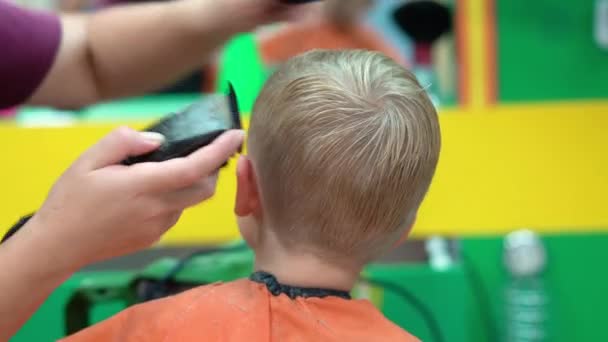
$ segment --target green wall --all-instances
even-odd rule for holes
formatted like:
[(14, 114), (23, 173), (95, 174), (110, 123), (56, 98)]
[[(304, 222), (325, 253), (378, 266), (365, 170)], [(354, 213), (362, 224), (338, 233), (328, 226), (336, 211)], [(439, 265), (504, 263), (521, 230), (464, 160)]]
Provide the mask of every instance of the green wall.
[(499, 100), (504, 102), (525, 101), (608, 98), (608, 51), (600, 49), (595, 43), (593, 36), (593, 16), (594, 0), (539, 0), (535, 1), (525, 0), (496, 0), (498, 76), (498, 88)]

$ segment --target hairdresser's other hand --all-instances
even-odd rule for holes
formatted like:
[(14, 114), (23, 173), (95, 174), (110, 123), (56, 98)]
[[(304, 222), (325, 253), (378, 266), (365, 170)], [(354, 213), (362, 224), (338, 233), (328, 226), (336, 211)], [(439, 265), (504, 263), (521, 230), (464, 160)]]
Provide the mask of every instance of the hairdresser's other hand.
[(119, 128), (108, 135), (87, 151), (64, 173), (51, 190), (46, 201), (29, 223), (30, 234), (36, 234), (54, 243), (53, 258), (69, 267), (79, 267), (86, 264), (129, 253), (152, 245), (171, 227), (176, 223), (184, 209), (211, 197), (215, 190), (217, 171), (224, 162), (236, 153), (243, 140), (243, 131), (231, 131), (224, 134), (213, 143), (184, 158), (175, 159), (160, 163), (141, 163), (129, 167), (117, 164), (129, 156), (139, 155), (156, 149), (162, 140), (162, 136), (146, 136), (128, 128)]

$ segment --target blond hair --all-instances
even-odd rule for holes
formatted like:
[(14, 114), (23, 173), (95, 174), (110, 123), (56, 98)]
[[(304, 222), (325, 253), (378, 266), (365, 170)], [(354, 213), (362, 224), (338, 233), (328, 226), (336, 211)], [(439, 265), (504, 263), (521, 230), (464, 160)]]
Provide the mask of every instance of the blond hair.
[(290, 59), (268, 80), (255, 105), (250, 124), (248, 147), (259, 183), (265, 218), (282, 242), (291, 247), (307, 249), (367, 261), (397, 240), (411, 222), (427, 191), (437, 163), (440, 147), (440, 132), (435, 108), (413, 74), (380, 53), (358, 50), (335, 51), (315, 50)]

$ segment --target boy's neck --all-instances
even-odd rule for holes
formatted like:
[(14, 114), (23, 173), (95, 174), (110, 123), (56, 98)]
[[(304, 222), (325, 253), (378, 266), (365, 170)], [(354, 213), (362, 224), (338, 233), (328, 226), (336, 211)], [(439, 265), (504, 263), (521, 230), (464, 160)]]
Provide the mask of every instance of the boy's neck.
[(350, 291), (353, 287), (359, 276), (361, 268), (353, 266), (349, 267), (337, 264), (326, 262), (328, 260), (312, 254), (297, 253), (289, 253), (285, 250), (275, 249), (270, 250), (266, 249), (263, 251), (256, 251), (255, 271), (262, 271), (270, 273), (276, 277), (279, 283), (291, 286), (309, 288), (322, 288), (326, 289)]

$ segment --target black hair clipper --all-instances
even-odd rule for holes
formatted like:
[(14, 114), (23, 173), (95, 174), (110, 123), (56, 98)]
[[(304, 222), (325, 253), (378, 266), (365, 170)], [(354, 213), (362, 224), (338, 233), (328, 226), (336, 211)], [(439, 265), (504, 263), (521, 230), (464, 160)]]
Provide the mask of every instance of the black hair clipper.
[(168, 116), (144, 130), (150, 132), (156, 132), (164, 135), (165, 141), (158, 149), (150, 153), (126, 159), (122, 164), (127, 165), (145, 162), (160, 162), (175, 158), (184, 157), (204, 146), (211, 143), (224, 132), (231, 129), (242, 129), (237, 99), (233, 86), (229, 84), (229, 95), (219, 94), (209, 95), (180, 112)]

